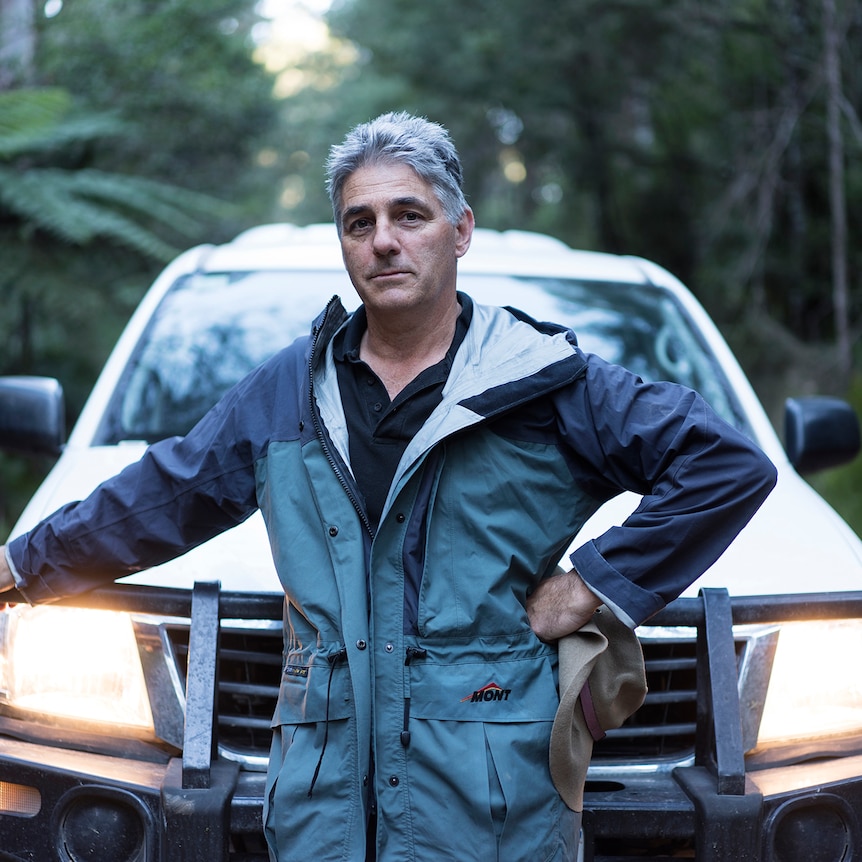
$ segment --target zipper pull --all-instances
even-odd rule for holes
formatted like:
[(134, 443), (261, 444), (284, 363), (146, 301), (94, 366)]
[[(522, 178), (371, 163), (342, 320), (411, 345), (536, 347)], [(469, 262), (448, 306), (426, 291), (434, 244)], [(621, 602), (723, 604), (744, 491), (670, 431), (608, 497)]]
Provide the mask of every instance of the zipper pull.
[(414, 658), (425, 658), (427, 655), (427, 650), (417, 647), (407, 646), (406, 651), (405, 666), (409, 666)]

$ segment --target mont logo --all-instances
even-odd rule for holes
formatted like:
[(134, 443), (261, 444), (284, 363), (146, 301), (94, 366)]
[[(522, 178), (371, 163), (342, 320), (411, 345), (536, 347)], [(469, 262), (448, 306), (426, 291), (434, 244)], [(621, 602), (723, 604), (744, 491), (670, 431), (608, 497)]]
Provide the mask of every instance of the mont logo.
[(475, 691), (471, 694), (461, 699), (461, 702), (482, 703), (487, 702), (506, 701), (511, 693), (511, 689), (503, 689), (496, 683), (492, 682)]

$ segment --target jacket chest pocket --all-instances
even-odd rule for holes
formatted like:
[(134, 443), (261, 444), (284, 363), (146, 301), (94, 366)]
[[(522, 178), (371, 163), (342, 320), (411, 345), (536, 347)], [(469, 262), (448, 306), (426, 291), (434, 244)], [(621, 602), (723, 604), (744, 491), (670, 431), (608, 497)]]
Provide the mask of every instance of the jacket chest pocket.
[(459, 721), (507, 722), (553, 721), (559, 699), (550, 656), (540, 655), (492, 661), (474, 661), (436, 664), (430, 659), (412, 664), (410, 671), (411, 716), (417, 718)]

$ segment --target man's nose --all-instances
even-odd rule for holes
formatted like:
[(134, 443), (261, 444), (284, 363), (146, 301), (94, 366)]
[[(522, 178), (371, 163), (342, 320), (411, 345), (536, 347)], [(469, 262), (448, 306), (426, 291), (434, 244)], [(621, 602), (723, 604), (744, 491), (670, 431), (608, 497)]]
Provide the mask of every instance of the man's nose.
[(395, 253), (400, 250), (400, 245), (395, 224), (388, 220), (382, 219), (378, 219), (375, 225), (373, 244), (374, 252), (380, 256), (384, 256)]

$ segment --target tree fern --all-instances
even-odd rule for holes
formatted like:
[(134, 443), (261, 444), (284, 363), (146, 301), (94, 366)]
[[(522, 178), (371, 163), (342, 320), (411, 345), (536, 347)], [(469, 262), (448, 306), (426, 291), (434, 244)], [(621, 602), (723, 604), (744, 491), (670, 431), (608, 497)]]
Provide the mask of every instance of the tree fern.
[(0, 92), (0, 214), (5, 222), (18, 222), (18, 235), (42, 229), (63, 242), (83, 246), (99, 237), (132, 248), (148, 257), (166, 261), (178, 251), (167, 237), (191, 236), (202, 220), (227, 211), (226, 205), (210, 197), (144, 178), (87, 169), (74, 170), (50, 165), (59, 160), (71, 144), (93, 142), (122, 133), (123, 125), (108, 115), (70, 116), (70, 98), (61, 90), (53, 88)]

